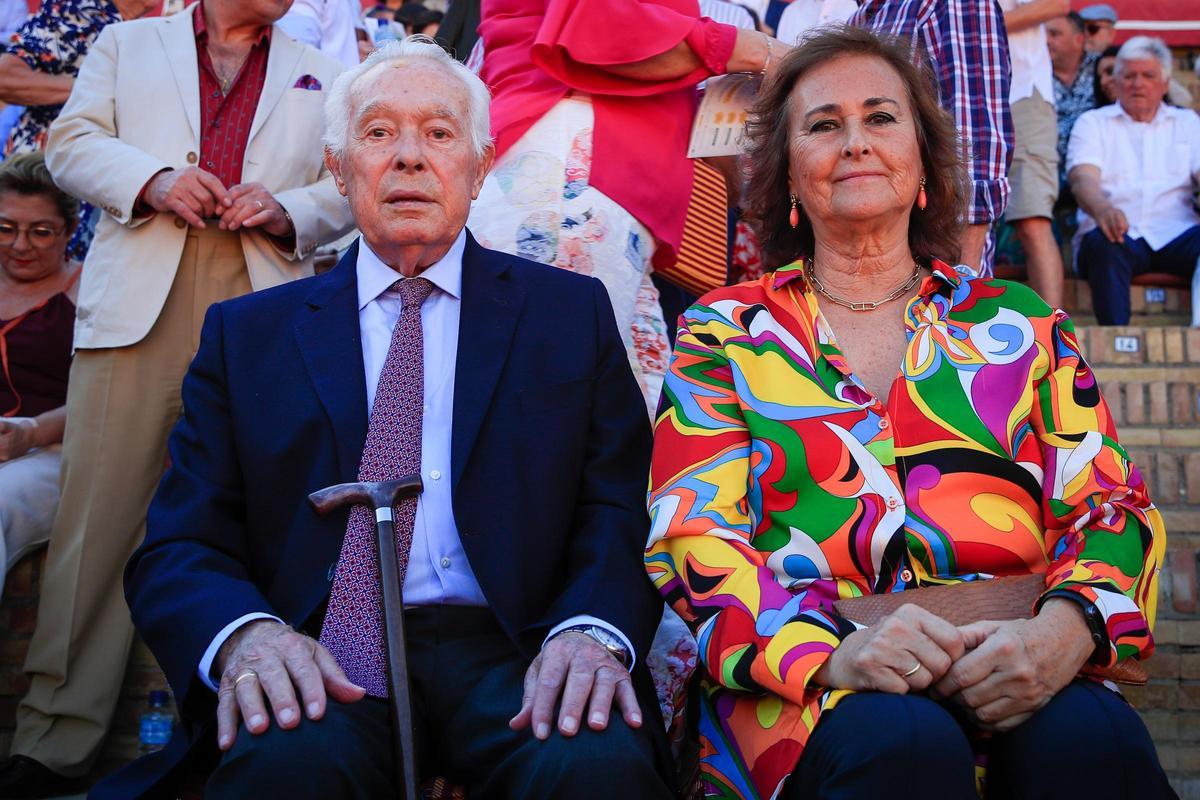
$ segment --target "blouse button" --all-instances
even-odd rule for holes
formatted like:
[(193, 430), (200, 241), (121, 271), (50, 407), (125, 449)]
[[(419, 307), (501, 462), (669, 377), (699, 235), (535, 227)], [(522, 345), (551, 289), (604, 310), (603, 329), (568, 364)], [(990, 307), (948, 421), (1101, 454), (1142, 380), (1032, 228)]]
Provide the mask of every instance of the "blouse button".
[(890, 424), (886, 417), (881, 417), (879, 421), (879, 428), (882, 430), (887, 430)]
[(905, 568), (900, 572), (899, 577), (902, 582), (907, 583), (911, 582), (913, 578), (913, 574), (910, 569)]
[(443, 569), (448, 569), (451, 565), (451, 561), (448, 557), (444, 557), (440, 560), (440, 564)]
[(186, 154), (186, 159), (189, 164), (194, 164), (197, 162), (198, 158), (197, 154), (193, 151)]
[(890, 497), (892, 498), (888, 498), (887, 503), (889, 510), (895, 510), (898, 506), (898, 500), (894, 497)]

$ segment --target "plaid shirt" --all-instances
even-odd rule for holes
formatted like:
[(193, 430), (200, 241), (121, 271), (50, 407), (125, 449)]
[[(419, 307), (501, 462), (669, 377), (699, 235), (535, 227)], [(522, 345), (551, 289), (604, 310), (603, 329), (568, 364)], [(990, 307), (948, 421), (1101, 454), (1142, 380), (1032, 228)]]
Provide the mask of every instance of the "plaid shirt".
[(865, 0), (848, 23), (878, 32), (908, 36), (923, 45), (930, 58), (939, 86), (941, 103), (954, 117), (968, 153), (973, 191), (967, 222), (974, 225), (1000, 220), (1007, 205), (1009, 186), (1007, 177), (1015, 140), (1008, 99), (1011, 73), (1007, 38), (1001, 9), (994, 0)]

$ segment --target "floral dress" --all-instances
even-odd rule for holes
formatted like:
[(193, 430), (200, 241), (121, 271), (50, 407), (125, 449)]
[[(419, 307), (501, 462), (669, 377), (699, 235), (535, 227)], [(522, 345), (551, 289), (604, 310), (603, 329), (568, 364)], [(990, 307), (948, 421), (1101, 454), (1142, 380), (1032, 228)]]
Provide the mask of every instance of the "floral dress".
[(812, 677), (855, 626), (831, 610), (839, 598), (1017, 574), (1046, 574), (1046, 597), (1067, 593), (1099, 610), (1108, 634), (1107, 663), (1152, 653), (1157, 574), (1166, 548), (1162, 518), (1148, 497), (1142, 477), (1117, 440), (1113, 420), (1079, 348), (1071, 321), (1023, 286), (937, 263), (905, 311), (906, 354), (886, 402), (873, 396), (851, 371), (817, 305), (802, 264), (789, 265), (754, 282), (713, 291), (684, 313), (664, 391), (664, 407), (656, 427), (649, 506), (653, 524), (645, 561), (652, 580), (697, 636), (702, 674), (700, 733), (703, 783), (707, 794), (724, 798), (778, 797), (820, 717), (848, 693), (812, 684)]
[[(115, 5), (109, 0), (44, 0), (37, 13), (29, 17), (6, 44), (6, 51), (22, 60), (33, 70), (53, 75), (77, 76), (87, 52), (105, 26), (122, 21)], [(62, 105), (27, 106), (12, 129), (4, 148), (5, 156), (44, 149), (49, 127), (61, 111)], [(81, 203), (80, 222), (68, 246), (68, 255), (77, 261), (82, 259), (92, 238), (93, 226), (93, 209), (89, 204)]]

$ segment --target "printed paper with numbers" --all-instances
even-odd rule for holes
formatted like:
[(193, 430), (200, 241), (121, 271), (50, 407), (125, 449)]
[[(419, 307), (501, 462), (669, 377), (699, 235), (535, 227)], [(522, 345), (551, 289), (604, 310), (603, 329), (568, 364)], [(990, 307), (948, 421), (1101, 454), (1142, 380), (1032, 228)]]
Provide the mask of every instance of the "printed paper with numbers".
[(704, 95), (695, 117), (688, 152), (688, 158), (736, 155), (742, 152), (741, 139), (750, 106), (754, 103), (761, 80), (757, 75), (743, 74), (731, 74), (707, 80)]

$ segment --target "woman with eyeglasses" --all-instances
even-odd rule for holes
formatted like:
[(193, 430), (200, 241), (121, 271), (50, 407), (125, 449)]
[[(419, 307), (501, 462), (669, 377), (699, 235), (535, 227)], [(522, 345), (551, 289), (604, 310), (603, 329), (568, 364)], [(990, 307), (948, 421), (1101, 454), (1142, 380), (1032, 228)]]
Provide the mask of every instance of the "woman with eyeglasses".
[[(48, 540), (58, 499), (60, 450), (65, 424), (65, 403), (72, 342), (79, 265), (68, 260), (66, 250), (78, 216), (78, 202), (55, 187), (40, 152), (13, 156), (0, 165), (0, 558), (4, 559), (5, 573), (26, 553)], [(0, 573), (0, 590), (5, 577)]]

